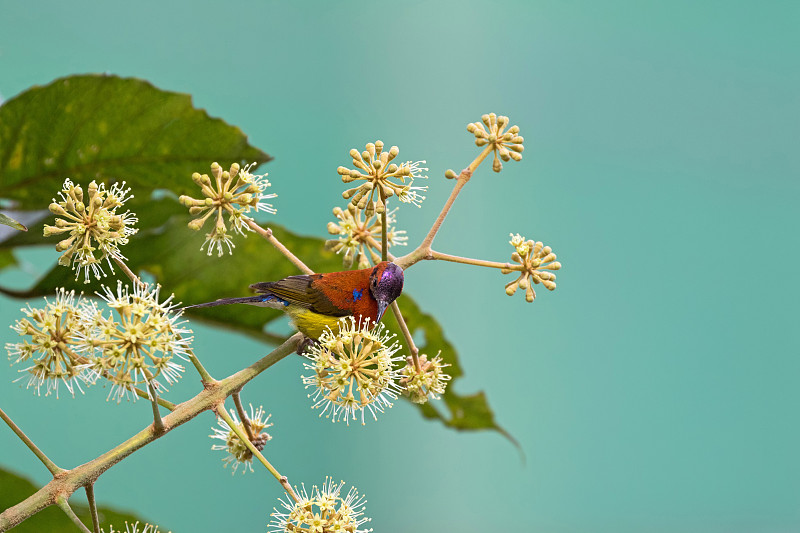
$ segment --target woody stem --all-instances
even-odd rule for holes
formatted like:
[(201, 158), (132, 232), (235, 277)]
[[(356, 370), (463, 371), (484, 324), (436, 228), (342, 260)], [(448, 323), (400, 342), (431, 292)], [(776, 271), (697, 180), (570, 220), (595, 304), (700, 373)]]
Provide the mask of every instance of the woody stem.
[(120, 268), (133, 283), (142, 286), (142, 288), (146, 288), (146, 284), (134, 273), (130, 270), (121, 258), (112, 255), (112, 257), (117, 264)]
[(232, 396), (237, 412), (242, 423), (245, 429), (247, 434), (248, 440), (253, 441), (255, 437), (254, 436), (250, 422), (243, 407), (240, 396), (240, 391), (232, 393)]
[(0, 417), (30, 450), (34, 453), (50, 472), (54, 475), (64, 471), (63, 469), (59, 467), (42, 452), (33, 442), (10, 418), (1, 408), (0, 411)]
[(274, 236), (271, 229), (267, 228), (263, 228), (257, 224), (251, 219), (247, 218), (243, 218), (248, 226), (269, 242), (281, 253), (286, 257), (296, 266), (302, 271), (307, 274), (313, 274), (314, 272), (290, 251), (276, 238)]
[(388, 239), (387, 216), (387, 212), (386, 199), (382, 190), (379, 191), (380, 196), (384, 209), (381, 215), (381, 256), (383, 261), (386, 261), (388, 257)]
[(397, 301), (391, 303), (391, 308), (406, 341), (408, 345), (415, 368), (418, 373), (421, 373), (421, 367), (418, 356), (419, 351), (415, 344), (411, 333), (403, 317)]
[(504, 263), (468, 258), (446, 254), (432, 250), (431, 250), (428, 257), (425, 259), (442, 260), (471, 265), (510, 270), (515, 270), (519, 271), (524, 270), (524, 266), (519, 264), (509, 263)]
[(88, 502), (93, 524), (94, 533), (101, 533), (100, 525), (94, 492), (93, 487), (93, 483), (90, 483), (85, 486), (85, 490), (87, 497)]
[(419, 261), (428, 258), (433, 240), (441, 227), (455, 200), (463, 188), (470, 179), (474, 171), (481, 163), (493, 150), (493, 144), (489, 144), (466, 168), (462, 170), (458, 177), (454, 188), (429, 232), (417, 249), (394, 261), (404, 270)]
[(267, 469), (279, 482), (295, 501), (299, 503), (299, 499), (290, 485), (287, 478), (281, 475), (270, 462), (266, 459), (241, 430), (224, 408), (224, 405), (219, 405), (216, 409), (217, 414), (223, 419), (249, 450)]

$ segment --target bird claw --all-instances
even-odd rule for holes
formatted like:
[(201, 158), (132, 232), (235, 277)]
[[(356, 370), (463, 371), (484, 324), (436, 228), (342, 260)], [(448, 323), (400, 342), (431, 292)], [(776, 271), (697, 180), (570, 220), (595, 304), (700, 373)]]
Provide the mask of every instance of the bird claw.
[(313, 346), (317, 345), (318, 341), (312, 338), (308, 337), (304, 337), (304, 338), (299, 344), (296, 351), (297, 355), (302, 355), (308, 351)]

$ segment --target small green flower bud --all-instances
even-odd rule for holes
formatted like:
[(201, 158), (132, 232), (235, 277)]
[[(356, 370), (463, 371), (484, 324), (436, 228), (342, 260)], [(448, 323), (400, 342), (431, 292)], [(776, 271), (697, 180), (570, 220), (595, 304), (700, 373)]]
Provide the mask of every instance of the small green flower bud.
[(386, 171), (389, 173), (394, 173), (397, 171), (398, 167), (396, 164), (392, 163), (393, 164), (389, 165)]
[(205, 206), (209, 207), (213, 206), (214, 202), (215, 201), (211, 198), (205, 198), (203, 202), (204, 202)]
[(486, 139), (480, 138), (476, 138), (475, 143), (477, 146), (481, 147), (489, 143), (488, 142)]
[(203, 183), (203, 178), (200, 173), (194, 172), (191, 177), (195, 184), (199, 186), (202, 186), (204, 182)]
[(237, 163), (233, 163), (230, 168), (230, 175), (233, 179), (238, 173), (240, 169), (240, 165)]
[(343, 166), (339, 166), (337, 169), (337, 173), (340, 175), (344, 175), (349, 174), (350, 171), (351, 170)]
[(203, 219), (198, 218), (193, 220), (188, 223), (188, 227), (193, 230), (197, 231), (202, 227), (204, 223)]
[(457, 174), (451, 169), (447, 169), (445, 173), (445, 177), (448, 179), (453, 179), (457, 178)]
[(503, 166), (501, 161), (498, 159), (494, 159), (492, 169), (493, 167), (493, 171), (498, 173), (502, 170)]
[(54, 202), (49, 205), (49, 210), (53, 213), (57, 215), (62, 215), (62, 216), (67, 214), (65, 210), (62, 206), (57, 203)]
[(350, 155), (352, 159), (356, 160), (360, 159), (360, 155), (357, 149), (354, 148), (350, 150), (349, 155)]
[(399, 153), (399, 149), (397, 146), (393, 146), (390, 148), (389, 155), (389, 160), (394, 159)]
[(522, 159), (522, 155), (520, 153), (516, 152), (509, 152), (509, 154), (510, 158), (518, 162), (519, 161)]
[(71, 247), (72, 244), (75, 239), (75, 236), (73, 236), (69, 238), (61, 241), (56, 245), (56, 250), (60, 252), (64, 251)]
[(512, 296), (516, 291), (518, 287), (518, 285), (517, 281), (513, 281), (505, 286), (505, 291), (507, 295)]
[[(333, 222), (329, 222), (327, 225), (327, 230), (330, 234), (335, 235), (340, 233), (341, 229), (342, 228)], [(339, 241), (334, 241), (337, 242)]]
[(86, 209), (84, 204), (82, 203), (84, 202), (79, 202), (75, 204), (75, 208), (78, 212), (82, 213), (85, 212)]
[(534, 301), (535, 297), (535, 292), (532, 287), (533, 286), (529, 286), (526, 291), (526, 301), (530, 303)]
[(202, 214), (204, 212), (206, 208), (202, 207), (194, 206), (189, 208), (189, 211), (190, 215), (195, 216)]

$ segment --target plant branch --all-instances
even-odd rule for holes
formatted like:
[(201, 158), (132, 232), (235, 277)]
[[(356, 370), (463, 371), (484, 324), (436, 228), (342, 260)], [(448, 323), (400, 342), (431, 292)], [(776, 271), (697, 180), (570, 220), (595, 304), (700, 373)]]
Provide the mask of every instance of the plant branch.
[(382, 261), (386, 261), (388, 256), (388, 239), (387, 216), (387, 210), (386, 199), (384, 195), (382, 188), (379, 193), (384, 209), (381, 215), (381, 255)]
[(463, 169), (457, 178), (454, 188), (429, 232), (418, 248), (406, 255), (393, 261), (405, 270), (420, 260), (426, 259), (430, 252), (432, 243), (454, 202), (463, 188), (470, 179), (474, 171), (480, 164), (493, 150), (493, 145), (489, 144), (469, 165), (467, 168)]
[(231, 416), (227, 412), (223, 404), (216, 409), (217, 414), (226, 422), (231, 429), (247, 447), (252, 454), (260, 461), (297, 503), (299, 499), (291, 487), (286, 476), (282, 476), (275, 468), (263, 455), (239, 428)]
[(117, 264), (120, 268), (131, 280), (134, 284), (138, 284), (145, 288), (147, 286), (136, 274), (131, 271), (121, 258), (112, 255), (112, 257)]
[(391, 308), (409, 348), (414, 365), (417, 372), (421, 373), (421, 367), (418, 356), (419, 351), (415, 344), (411, 333), (406, 323), (396, 300), (391, 303)]
[(425, 259), (438, 260), (442, 260), (465, 264), (509, 270), (514, 270), (521, 271), (525, 269), (524, 265), (513, 263), (504, 263), (467, 258), (442, 253), (431, 250), (428, 257)]
[(56, 503), (69, 518), (85, 533), (92, 533), (92, 531), (87, 528), (85, 524), (81, 521), (70, 507), (66, 497), (61, 496), (56, 498)]
[(158, 395), (156, 390), (152, 383), (152, 381), (148, 381), (148, 388), (150, 392), (151, 396), (151, 403), (153, 412), (154, 424), (154, 429), (157, 434), (164, 433), (164, 427), (163, 423), (158, 407)]
[(248, 226), (269, 242), (280, 252), (285, 256), (296, 266), (305, 273), (309, 274), (313, 274), (314, 272), (290, 251), (272, 234), (272, 230), (268, 228), (263, 228), (249, 218), (243, 217)]
[(240, 391), (237, 391), (232, 394), (232, 398), (241, 421), (245, 429), (247, 434), (248, 440), (253, 441), (255, 437), (253, 433), (250, 421), (243, 407), (240, 396)]
[(1, 408), (0, 410), (0, 417), (20, 439), (37, 457), (54, 476), (64, 471), (64, 469), (60, 468), (41, 451), (33, 442), (11, 419)]
[(87, 497), (88, 503), (92, 518), (94, 533), (100, 533), (100, 525), (99, 520), (93, 488), (93, 484), (90, 483), (85, 486), (85, 490)]
[(150, 424), (138, 433), (111, 450), (88, 462), (73, 469), (60, 472), (50, 482), (28, 498), (0, 513), (0, 532), (7, 530), (47, 507), (58, 503), (56, 499), (67, 497), (80, 488), (94, 482), (107, 470), (141, 448), (161, 437), (205, 411), (213, 409), (259, 374), (277, 362), (295, 351), (303, 335), (298, 333), (261, 359), (248, 367), (218, 382), (207, 384), (204, 389), (194, 397), (174, 407), (173, 411), (162, 418), (165, 431), (159, 435)]
[(189, 359), (197, 370), (201, 377), (203, 384), (215, 382), (216, 381), (204, 367), (192, 350), (189, 354)]

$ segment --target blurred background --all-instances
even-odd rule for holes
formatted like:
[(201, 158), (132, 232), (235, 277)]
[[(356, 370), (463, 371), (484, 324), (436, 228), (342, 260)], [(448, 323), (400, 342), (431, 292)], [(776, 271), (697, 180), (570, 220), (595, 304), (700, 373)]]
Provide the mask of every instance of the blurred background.
[[(415, 244), (423, 237), (452, 188), (443, 171), (463, 168), (479, 152), (465, 126), (489, 111), (508, 115), (526, 139), (524, 158), (497, 175), (482, 166), (453, 208), (434, 246), (443, 252), (505, 262), (511, 254), (510, 231), (551, 245), (563, 264), (554, 293), (541, 289), (534, 304), (503, 293), (507, 279), (497, 271), (447, 263), (420, 263), (406, 274), (406, 292), (438, 319), (459, 352), (466, 376), (456, 384), (461, 394), (484, 390), (500, 424), (519, 441), (525, 457), (495, 432), (459, 433), (423, 419), (404, 401), (366, 427), (332, 424), (313, 412), (300, 381), (301, 359), (289, 357), (248, 386), (246, 400), (265, 405), (275, 425), (265, 454), (295, 483), (320, 484), (327, 474), (356, 486), (368, 496), (367, 512), (376, 531), (697, 532), (800, 532), (800, 489), (797, 303), (800, 292), (796, 270), (800, 161), (799, 4), (795, 2), (640, 1), (374, 2), (36, 2), (36, 6), (3, 0), (0, 40), (0, 93), (4, 99), (71, 73), (107, 73), (145, 78), (161, 89), (190, 93), (198, 106), (240, 128), (275, 160), (261, 167), (273, 183), (278, 222), (301, 234), (323, 237), (343, 188), (335, 168), (349, 164), (348, 150), (376, 139), (400, 146), (401, 159), (428, 160), (430, 188), (422, 208), (402, 207), (397, 224)], [(173, 531), (263, 531), (281, 490), (264, 470), (232, 477), (208, 438), (214, 417), (205, 414), (106, 472), (95, 486), (99, 503), (133, 511)], [(78, 465), (109, 449), (152, 420), (148, 404), (109, 404), (98, 387), (74, 399), (37, 397), (12, 382), (17, 369), (0, 367), (0, 405), (62, 466)], [(246, 337), (196, 326), (197, 353), (216, 376), (238, 369), (269, 348)], [(22, 253), (20, 267), (2, 271), (0, 286), (29, 288), (59, 257), (53, 246)], [(0, 464), (43, 484), (49, 474), (9, 431), (0, 428)], [(0, 297), (0, 325), (19, 319), (22, 301)], [(188, 397), (198, 386), (188, 374), (169, 397)], [(17, 337), (2, 325), (0, 343)]]

